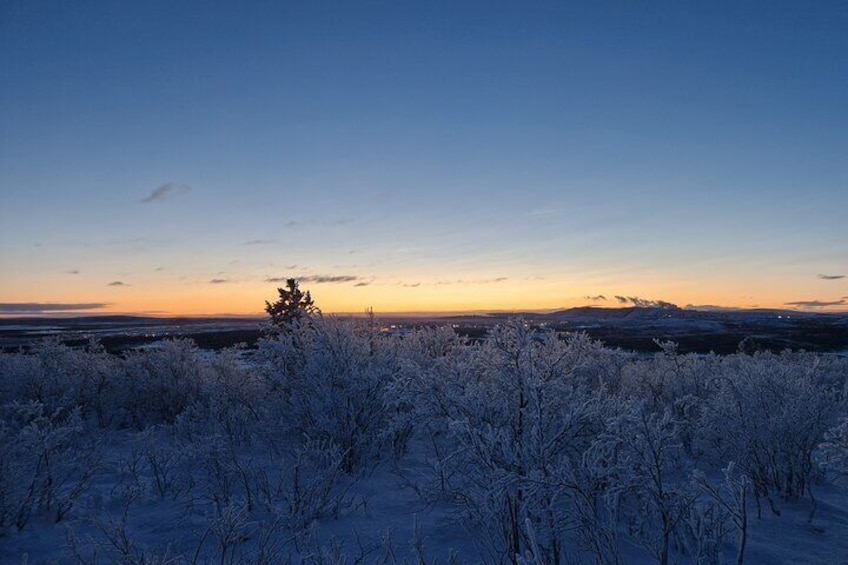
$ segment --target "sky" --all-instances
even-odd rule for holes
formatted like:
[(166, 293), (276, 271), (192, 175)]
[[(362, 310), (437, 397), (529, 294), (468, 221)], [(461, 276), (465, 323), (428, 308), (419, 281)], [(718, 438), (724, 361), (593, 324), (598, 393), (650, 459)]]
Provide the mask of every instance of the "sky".
[(0, 314), (127, 313), (162, 315), (260, 314), (287, 277), (298, 278), (324, 312), (441, 312), (549, 310), (588, 304), (611, 307), (664, 301), (680, 305), (848, 311), (848, 2), (713, 2), (309, 1), (1, 0), (0, 22)]

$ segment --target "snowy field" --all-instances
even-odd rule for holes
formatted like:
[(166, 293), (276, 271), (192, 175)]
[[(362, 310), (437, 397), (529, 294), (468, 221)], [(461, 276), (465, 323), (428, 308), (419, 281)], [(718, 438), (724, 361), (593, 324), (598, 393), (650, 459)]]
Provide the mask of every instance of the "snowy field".
[(633, 564), (655, 563), (848, 564), (848, 358), (823, 353), (681, 355), (667, 342), (651, 357), (609, 349), (581, 334), (540, 333), (513, 319), (494, 329), (483, 342), (467, 343), (450, 328), (424, 328), (401, 336), (384, 334), (372, 320), (341, 321), (328, 316), (260, 342), (256, 351), (228, 350), (214, 354), (181, 340), (115, 357), (96, 345), (76, 350), (48, 340), (28, 353), (0, 353), (0, 563), (308, 563), (312, 564), (397, 563)]

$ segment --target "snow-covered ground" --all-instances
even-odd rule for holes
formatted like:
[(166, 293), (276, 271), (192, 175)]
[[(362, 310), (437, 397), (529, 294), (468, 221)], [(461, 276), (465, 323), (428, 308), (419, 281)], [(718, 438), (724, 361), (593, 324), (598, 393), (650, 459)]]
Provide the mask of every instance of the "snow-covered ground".
[[(359, 480), (348, 495), (353, 504), (337, 517), (317, 518), (299, 540), (260, 521), (267, 516), (243, 518), (231, 560), (225, 562), (255, 563), (263, 533), (280, 535), (279, 552), (269, 551), (269, 563), (418, 563), (421, 556), (426, 563), (472, 563), (493, 562), (481, 540), (486, 535), (469, 526), (450, 504), (427, 505), (406, 481), (402, 472), (413, 473), (421, 463), (409, 458), (400, 469), (383, 468)], [(129, 505), (130, 514), (125, 527), (130, 555), (126, 557), (113, 542), (122, 536), (122, 514), (129, 502), (118, 473), (103, 472), (72, 518), (59, 523), (42, 516), (20, 532), (6, 534), (0, 541), (0, 563), (145, 562), (196, 562), (220, 562), (220, 540), (210, 540), (209, 521), (202, 511), (188, 517), (182, 503), (169, 498), (162, 499), (148, 489)], [(766, 512), (761, 519), (752, 518), (745, 564), (802, 564), (835, 565), (848, 562), (848, 496), (845, 489), (830, 486), (816, 488), (817, 507), (811, 521), (811, 502), (807, 500), (782, 505), (780, 517)], [(624, 546), (622, 562), (635, 564), (657, 562), (636, 548)], [(725, 550), (724, 562), (735, 562), (734, 547)], [(126, 442), (113, 447), (113, 456), (126, 452)], [(590, 556), (583, 556), (570, 562), (592, 563)]]

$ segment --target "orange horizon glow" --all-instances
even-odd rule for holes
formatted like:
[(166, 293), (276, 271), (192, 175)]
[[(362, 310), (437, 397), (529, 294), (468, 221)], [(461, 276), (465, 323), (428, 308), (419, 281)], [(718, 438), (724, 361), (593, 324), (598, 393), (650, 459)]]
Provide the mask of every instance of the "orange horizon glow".
[[(735, 309), (772, 309), (835, 313), (848, 311), (848, 305), (841, 304), (812, 308), (805, 308), (787, 304), (786, 296), (803, 296), (802, 291), (787, 283), (786, 288), (774, 287), (769, 293), (747, 294), (741, 284), (712, 285), (709, 293), (695, 291), (694, 285), (676, 283), (634, 284), (633, 292), (620, 292), (611, 287), (592, 286), (596, 290), (581, 292), (579, 288), (569, 287), (555, 279), (529, 280), (503, 278), (478, 282), (427, 282), (412, 288), (396, 283), (371, 282), (362, 286), (332, 284), (300, 285), (310, 292), (317, 306), (326, 314), (361, 314), (371, 309), (378, 315), (442, 315), (499, 312), (547, 312), (582, 306), (613, 308), (633, 306), (616, 300), (617, 295), (671, 303), (683, 308), (688, 306)], [(32, 294), (23, 292), (2, 298), (5, 304), (33, 303), (45, 305), (44, 312), (0, 314), (6, 317), (33, 315), (94, 315), (123, 314), (167, 317), (264, 316), (265, 301), (276, 301), (278, 284), (234, 283), (225, 284), (189, 284), (170, 288), (134, 286), (112, 289), (107, 293), (94, 293), (83, 287), (52, 300), (37, 300)], [(50, 311), (49, 304), (95, 304), (103, 304), (100, 308)]]

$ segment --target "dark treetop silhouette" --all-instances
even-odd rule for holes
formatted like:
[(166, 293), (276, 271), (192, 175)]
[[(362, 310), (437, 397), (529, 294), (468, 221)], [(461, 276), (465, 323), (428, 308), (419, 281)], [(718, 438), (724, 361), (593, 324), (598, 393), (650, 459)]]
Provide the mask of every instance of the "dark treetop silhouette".
[(278, 288), (279, 298), (274, 304), (267, 301), (265, 310), (270, 315), (272, 327), (280, 331), (289, 330), (294, 322), (299, 322), (316, 314), (320, 314), (320, 310), (315, 305), (309, 291), (304, 292), (300, 290), (296, 279), (290, 277), (286, 282), (286, 288)]

